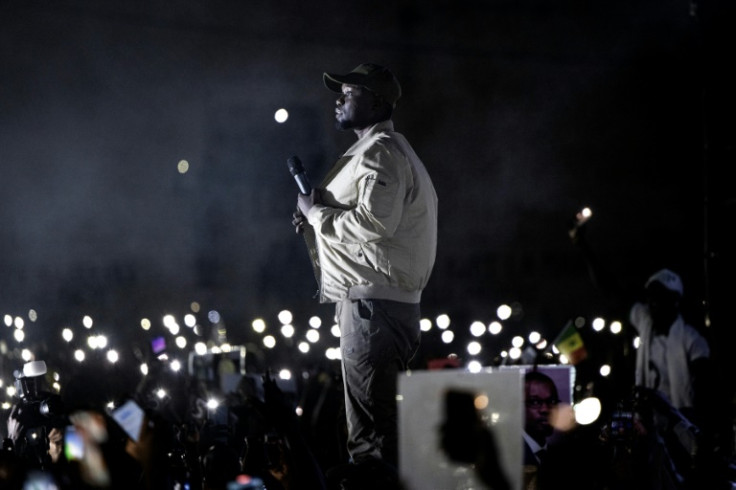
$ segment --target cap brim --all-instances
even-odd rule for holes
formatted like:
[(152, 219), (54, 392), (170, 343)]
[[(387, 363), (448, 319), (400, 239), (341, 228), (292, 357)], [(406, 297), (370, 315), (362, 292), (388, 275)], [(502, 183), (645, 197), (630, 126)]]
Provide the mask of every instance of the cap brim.
[(342, 85), (344, 82), (340, 80), (344, 77), (337, 75), (327, 73), (323, 73), (323, 79), (324, 85), (330, 90), (334, 92), (341, 93), (342, 91)]

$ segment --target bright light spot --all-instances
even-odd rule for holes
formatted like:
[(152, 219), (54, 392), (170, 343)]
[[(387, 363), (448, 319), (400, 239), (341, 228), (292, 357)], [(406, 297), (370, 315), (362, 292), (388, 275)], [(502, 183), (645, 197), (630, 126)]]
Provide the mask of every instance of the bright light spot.
[(186, 338), (182, 336), (178, 336), (175, 340), (176, 345), (181, 349), (184, 349), (187, 345), (187, 340)]
[(428, 332), (432, 327), (432, 321), (426, 318), (424, 318), (420, 320), (420, 327), (421, 331), (426, 332)]
[(13, 319), (11, 315), (6, 314), (5, 316), (4, 314), (4, 322), (7, 327), (11, 327), (13, 323)]
[(36, 310), (32, 309), (30, 309), (28, 313), (28, 316), (31, 321), (34, 322), (37, 320), (37, 314)]
[(513, 347), (519, 348), (523, 346), (524, 344), (524, 338), (520, 336), (516, 336), (514, 337), (513, 337), (511, 342)]
[(221, 352), (221, 351), (220, 347), (216, 346), (213, 346), (211, 349), (211, 353), (216, 354), (220, 354)]
[(553, 344), (552, 346), (552, 350), (554, 354), (560, 354), (560, 352), (556, 345)]
[(219, 312), (215, 310), (211, 310), (208, 314), (208, 319), (212, 324), (216, 324), (220, 322), (221, 320), (221, 316)]
[(106, 336), (102, 335), (98, 335), (97, 338), (97, 342), (98, 348), (103, 349), (108, 345), (108, 340)]
[(106, 355), (107, 359), (110, 363), (114, 363), (118, 362), (119, 358), (119, 354), (114, 350), (112, 350), (112, 349), (108, 351)]
[(508, 357), (508, 352), (504, 350), (500, 354), (501, 357), (504, 358)]
[(196, 324), (196, 319), (195, 315), (191, 314), (186, 314), (184, 317), (184, 322), (187, 327), (191, 328), (195, 326)]
[(252, 325), (253, 330), (258, 333), (262, 333), (264, 332), (266, 328), (266, 324), (264, 320), (260, 318), (256, 318), (258, 319), (253, 320)]
[(92, 328), (93, 324), (93, 321), (91, 317), (87, 315), (86, 314), (83, 318), (82, 322), (84, 327), (88, 329)]
[(536, 347), (536, 348), (540, 350), (544, 350), (547, 346), (548, 344), (547, 340), (543, 340), (537, 344)]
[(198, 313), (200, 310), (200, 305), (198, 302), (194, 301), (190, 303), (190, 310), (195, 313)]
[(281, 369), (283, 370), (280, 370), (278, 375), (280, 379), (285, 380), (290, 380), (292, 376), (292, 374), (290, 370), (286, 369)]
[(559, 360), (561, 364), (569, 364), (569, 359), (564, 354), (560, 354), (559, 356)]
[(142, 329), (147, 331), (148, 330), (151, 328), (151, 323), (149, 319), (145, 318), (144, 318), (140, 320), (140, 325)]
[(588, 219), (592, 216), (592, 210), (588, 207), (584, 207), (579, 213), (581, 218)]
[(79, 362), (81, 362), (85, 360), (85, 354), (83, 350), (79, 349), (77, 349), (74, 353), (75, 360), (76, 360)]
[(501, 323), (497, 321), (494, 321), (489, 324), (488, 330), (490, 334), (495, 335), (499, 334), (502, 330), (502, 328), (503, 328)]
[(209, 410), (213, 410), (217, 409), (220, 403), (217, 399), (213, 398), (209, 398), (211, 399), (208, 399), (206, 405)]
[(638, 336), (633, 339), (633, 345), (635, 349), (637, 349), (639, 348), (641, 344), (641, 340)]
[(533, 331), (528, 335), (528, 339), (530, 343), (535, 344), (539, 343), (541, 339), (541, 335), (539, 332)]
[(517, 348), (518, 347), (514, 347), (509, 350), (509, 356), (510, 358), (515, 360), (520, 358), (522, 353), (521, 349)]
[(435, 322), (438, 328), (443, 329), (443, 330), (448, 328), (450, 324), (451, 323), (450, 318), (447, 314), (441, 314), (436, 318)]
[(23, 349), (21, 353), (21, 356), (23, 360), (27, 362), (31, 360), (33, 357), (33, 356), (30, 350), (26, 349)]
[(601, 366), (600, 370), (599, 371), (601, 375), (601, 376), (606, 377), (610, 375), (611, 371), (611, 366), (606, 364), (606, 365)]
[(147, 364), (146, 363), (142, 363), (140, 366), (140, 370), (143, 375), (148, 375), (149, 369)]
[(109, 410), (113, 410), (115, 409), (115, 405), (114, 401), (110, 401), (106, 404), (106, 408)]
[(98, 337), (93, 335), (88, 337), (87, 342), (88, 346), (92, 349), (97, 349), (98, 345)]
[(60, 392), (61, 388), (61, 387), (60, 383), (56, 382), (55, 381), (52, 385), (52, 387), (57, 393)]
[(293, 320), (293, 314), (288, 310), (282, 310), (282, 311), (278, 313), (278, 320), (283, 324), (290, 324)]
[(454, 339), (454, 332), (450, 330), (446, 330), (442, 333), (441, 337), (442, 341), (447, 344), (451, 343)]
[(290, 338), (294, 336), (295, 330), (292, 324), (286, 324), (281, 326), (281, 330), (280, 328), (281, 334), (286, 338)]
[(331, 334), (335, 337), (340, 339), (341, 333), (339, 326), (336, 324), (331, 327)]
[(203, 342), (196, 342), (194, 346), (195, 353), (198, 355), (203, 355), (207, 353), (207, 345)]
[(605, 327), (605, 320), (599, 317), (595, 318), (592, 322), (592, 327), (595, 331), (599, 332), (603, 330)]
[(167, 329), (171, 329), (175, 324), (176, 326), (176, 321), (174, 316), (170, 314), (168, 314), (164, 316), (162, 320), (163, 324)]
[(480, 394), (475, 397), (474, 401), (474, 405), (477, 410), (483, 410), (487, 408), (489, 403), (489, 399), (487, 395), (483, 394)]
[(322, 323), (322, 321), (320, 317), (316, 316), (312, 316), (308, 321), (309, 326), (316, 329), (321, 327)]
[(310, 344), (307, 342), (300, 342), (298, 345), (298, 349), (303, 353), (305, 354), (309, 352), (310, 348)]
[(13, 334), (16, 341), (20, 343), (21, 342), (23, 342), (25, 335), (24, 331), (19, 329), (16, 329)]
[(166, 389), (160, 388), (156, 391), (156, 396), (160, 399), (164, 399), (167, 395)]
[(326, 349), (325, 353), (326, 357), (330, 360), (339, 360), (341, 356), (339, 348), (329, 347), (331, 348)]
[(180, 174), (185, 174), (189, 169), (189, 162), (186, 160), (180, 160), (177, 165), (177, 169)]
[(506, 320), (510, 317), (512, 313), (512, 309), (509, 305), (503, 304), (497, 308), (496, 313), (499, 319), (502, 320)]
[(73, 338), (73, 331), (69, 328), (64, 328), (62, 331), (62, 337), (66, 342), (70, 342)]
[(274, 118), (277, 123), (284, 123), (288, 119), (289, 115), (287, 110), (282, 108), (276, 111), (274, 115)]
[(270, 348), (274, 348), (276, 344), (276, 340), (273, 336), (269, 335), (268, 335), (263, 338), (263, 342), (264, 346), (270, 349)]
[(223, 343), (220, 348), (222, 352), (226, 352), (224, 353), (230, 352), (232, 351), (232, 347), (231, 344), (227, 343)]
[(9, 397), (12, 397), (16, 395), (17, 391), (15, 387), (13, 386), (9, 386), (6, 388), (6, 392)]
[(597, 420), (601, 412), (601, 403), (599, 399), (594, 397), (587, 398), (574, 405), (575, 419), (579, 425), (589, 425)]
[(307, 331), (306, 336), (307, 340), (312, 343), (315, 343), (319, 341), (320, 336), (319, 331), (312, 329), (311, 329)]
[(622, 330), (622, 325), (620, 321), (613, 321), (610, 325), (610, 331), (614, 334), (619, 334)]
[(175, 359), (170, 362), (170, 369), (174, 372), (178, 372), (180, 371), (182, 366), (180, 361), (176, 359)]
[(25, 324), (25, 323), (22, 317), (16, 317), (14, 320), (14, 324), (15, 328), (19, 329), (23, 329)]
[(295, 410), (297, 416), (302, 416), (303, 414), (303, 408), (299, 406), (297, 406)]
[(3, 410), (9, 410), (12, 406), (13, 405), (9, 402), (3, 402), (0, 406)]
[(471, 324), (470, 328), (470, 332), (473, 336), (478, 337), (479, 337), (485, 333), (486, 328), (484, 324), (479, 321), (475, 321)]
[(480, 362), (476, 360), (474, 360), (469, 362), (467, 366), (467, 370), (472, 373), (478, 373), (482, 370), (482, 366)]
[(467, 352), (471, 355), (476, 355), (480, 353), (481, 351), (481, 345), (479, 342), (473, 341), (468, 344), (467, 348)]

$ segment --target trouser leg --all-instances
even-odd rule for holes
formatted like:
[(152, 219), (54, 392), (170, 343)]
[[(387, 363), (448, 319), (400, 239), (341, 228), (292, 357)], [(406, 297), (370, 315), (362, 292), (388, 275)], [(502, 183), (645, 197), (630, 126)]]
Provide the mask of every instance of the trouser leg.
[(419, 305), (382, 300), (347, 300), (337, 304), (337, 315), (341, 333), (342, 363), (348, 431), (348, 450), (354, 462), (373, 458), (380, 459), (394, 466), (398, 465), (398, 426), (397, 422), (396, 387), (398, 374), (406, 369), (419, 344)]

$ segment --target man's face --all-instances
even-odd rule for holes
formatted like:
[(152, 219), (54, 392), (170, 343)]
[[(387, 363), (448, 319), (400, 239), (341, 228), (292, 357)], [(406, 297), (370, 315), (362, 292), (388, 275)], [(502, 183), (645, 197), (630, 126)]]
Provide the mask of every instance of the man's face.
[(530, 381), (525, 384), (525, 431), (541, 445), (545, 443), (547, 438), (553, 433), (553, 429), (550, 423), (550, 415), (553, 408), (555, 408), (558, 402), (556, 393), (554, 389), (549, 383), (536, 381)]
[(342, 84), (342, 95), (337, 99), (335, 113), (337, 128), (341, 130), (354, 129), (362, 129), (367, 127), (376, 122), (376, 111), (377, 103), (376, 96), (369, 90), (363, 87), (354, 85)]

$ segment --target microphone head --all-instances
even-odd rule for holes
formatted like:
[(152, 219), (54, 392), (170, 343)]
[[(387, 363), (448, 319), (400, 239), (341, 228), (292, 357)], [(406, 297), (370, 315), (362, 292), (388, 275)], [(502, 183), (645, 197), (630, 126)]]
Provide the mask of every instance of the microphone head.
[(290, 172), (293, 177), (300, 173), (304, 173), (304, 168), (300, 160), (297, 156), (293, 156), (287, 159), (287, 164)]

